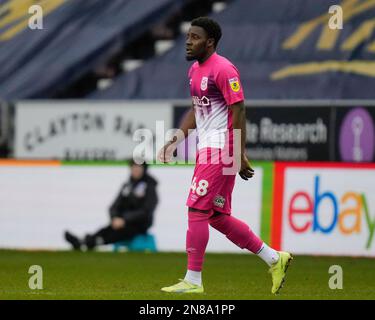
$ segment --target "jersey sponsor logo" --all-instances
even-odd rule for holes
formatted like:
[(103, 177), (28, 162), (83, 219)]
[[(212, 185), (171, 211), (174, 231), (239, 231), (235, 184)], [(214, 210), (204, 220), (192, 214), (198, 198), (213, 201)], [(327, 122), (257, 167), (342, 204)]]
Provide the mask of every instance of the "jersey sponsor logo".
[(193, 105), (196, 106), (200, 107), (205, 106), (206, 106), (206, 107), (210, 105), (210, 99), (205, 96), (204, 96), (201, 98), (200, 98), (197, 96), (192, 96)]
[(231, 88), (234, 92), (238, 92), (240, 90), (240, 86), (239, 79), (236, 77), (229, 79), (229, 83)]
[(201, 90), (204, 91), (207, 89), (208, 81), (208, 77), (202, 77), (201, 84)]
[(213, 202), (215, 206), (222, 208), (223, 208), (225, 203), (225, 199), (224, 197), (220, 195), (216, 195)]
[(190, 87), (192, 83), (192, 79), (190, 77), (189, 82)]

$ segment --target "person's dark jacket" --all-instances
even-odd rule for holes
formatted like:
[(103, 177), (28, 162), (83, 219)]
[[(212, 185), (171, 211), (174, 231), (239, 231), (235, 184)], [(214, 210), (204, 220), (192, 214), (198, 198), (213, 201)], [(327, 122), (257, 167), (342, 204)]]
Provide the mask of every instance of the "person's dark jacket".
[(152, 225), (153, 221), (153, 214), (158, 203), (158, 199), (156, 189), (157, 181), (146, 173), (140, 180), (136, 181), (132, 179), (123, 185), (117, 197), (109, 209), (111, 218), (116, 217), (120, 217), (124, 218), (127, 224), (133, 224), (146, 229)]

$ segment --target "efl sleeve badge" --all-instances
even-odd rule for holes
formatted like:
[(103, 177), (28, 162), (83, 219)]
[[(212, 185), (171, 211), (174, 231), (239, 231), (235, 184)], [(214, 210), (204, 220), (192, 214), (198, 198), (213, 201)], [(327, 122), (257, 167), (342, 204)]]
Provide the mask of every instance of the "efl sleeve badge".
[(240, 90), (240, 86), (239, 79), (236, 77), (234, 78), (229, 79), (229, 83), (231, 88), (234, 92), (238, 92)]

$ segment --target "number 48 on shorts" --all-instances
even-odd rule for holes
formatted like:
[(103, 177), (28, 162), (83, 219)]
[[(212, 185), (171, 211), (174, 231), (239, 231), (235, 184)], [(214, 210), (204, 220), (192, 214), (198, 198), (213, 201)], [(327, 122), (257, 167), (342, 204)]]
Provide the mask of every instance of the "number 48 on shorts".
[(208, 181), (203, 179), (198, 181), (197, 181), (196, 177), (194, 177), (190, 188), (191, 189), (193, 194), (195, 193), (200, 196), (203, 196), (207, 194), (209, 185)]

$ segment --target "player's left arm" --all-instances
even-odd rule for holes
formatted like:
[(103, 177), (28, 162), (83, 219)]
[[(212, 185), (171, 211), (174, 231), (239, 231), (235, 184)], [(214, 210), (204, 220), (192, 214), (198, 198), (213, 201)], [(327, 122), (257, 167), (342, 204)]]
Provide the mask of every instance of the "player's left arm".
[[(246, 155), (245, 147), (246, 141), (246, 113), (244, 103), (244, 95), (240, 79), (240, 75), (237, 69), (234, 65), (224, 65), (219, 71), (216, 76), (216, 85), (220, 90), (232, 114), (233, 129), (241, 134), (240, 155), (235, 154), (235, 159), (240, 159), (240, 163), (239, 174), (243, 180), (247, 180), (254, 175), (254, 171), (250, 166), (249, 161)], [(235, 147), (239, 144), (235, 143)], [(238, 149), (233, 151), (238, 152)]]
[[(241, 164), (240, 168), (239, 173), (242, 179), (247, 180), (253, 177), (255, 171), (251, 167), (248, 159), (246, 153), (246, 109), (243, 101), (240, 101), (228, 106), (232, 113), (232, 117), (233, 129), (237, 131), (240, 135), (241, 140), (240, 143), (240, 158)], [(234, 134), (235, 139), (238, 138), (238, 135)], [(239, 152), (236, 149), (235, 152)]]

